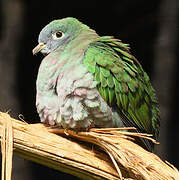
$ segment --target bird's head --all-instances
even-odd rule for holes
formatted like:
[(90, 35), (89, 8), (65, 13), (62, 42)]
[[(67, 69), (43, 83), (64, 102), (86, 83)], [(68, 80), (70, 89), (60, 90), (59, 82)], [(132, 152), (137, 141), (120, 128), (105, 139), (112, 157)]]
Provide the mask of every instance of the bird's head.
[(59, 47), (64, 47), (73, 39), (80, 34), (81, 31), (87, 30), (91, 29), (89, 27), (81, 23), (81, 22), (74, 18), (69, 17), (67, 18), (62, 19), (58, 20), (55, 20), (51, 22), (42, 29), (39, 35), (38, 42), (39, 44), (32, 50), (33, 54), (40, 52), (44, 54), (48, 54), (55, 50)]

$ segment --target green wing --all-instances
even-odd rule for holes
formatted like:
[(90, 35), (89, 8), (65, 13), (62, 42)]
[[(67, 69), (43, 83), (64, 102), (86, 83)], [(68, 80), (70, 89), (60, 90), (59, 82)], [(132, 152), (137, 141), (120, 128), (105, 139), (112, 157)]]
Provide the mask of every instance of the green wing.
[(146, 132), (154, 135), (154, 139), (158, 136), (159, 120), (159, 112), (158, 105), (154, 89), (151, 85), (148, 75), (144, 72), (141, 66), (137, 60), (130, 54), (128, 45), (123, 43), (119, 40), (115, 39), (110, 36), (105, 36), (97, 39), (95, 42), (91, 43), (85, 52), (84, 60), (83, 62), (90, 72), (94, 74), (94, 78), (98, 83), (97, 88), (103, 98), (111, 107), (116, 108), (123, 118), (126, 126), (136, 126), (139, 132)]

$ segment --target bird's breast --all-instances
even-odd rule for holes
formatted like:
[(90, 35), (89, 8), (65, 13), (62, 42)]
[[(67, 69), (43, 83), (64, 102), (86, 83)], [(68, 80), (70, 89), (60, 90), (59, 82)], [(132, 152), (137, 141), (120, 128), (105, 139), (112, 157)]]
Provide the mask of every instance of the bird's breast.
[[(68, 64), (69, 60), (64, 58), (63, 61), (58, 62), (55, 66), (48, 68), (47, 67), (45, 72), (42, 67), (38, 76), (37, 85), (37, 101), (36, 103), (38, 112), (42, 122), (47, 122), (50, 124), (57, 124), (66, 128), (81, 129), (85, 129), (89, 127), (98, 125), (103, 127), (108, 125), (111, 126), (112, 120), (112, 113), (111, 109), (107, 104), (102, 98), (99, 93), (96, 87), (98, 83), (94, 80), (94, 76), (87, 69), (79, 59)], [(56, 60), (53, 60), (53, 65)]]

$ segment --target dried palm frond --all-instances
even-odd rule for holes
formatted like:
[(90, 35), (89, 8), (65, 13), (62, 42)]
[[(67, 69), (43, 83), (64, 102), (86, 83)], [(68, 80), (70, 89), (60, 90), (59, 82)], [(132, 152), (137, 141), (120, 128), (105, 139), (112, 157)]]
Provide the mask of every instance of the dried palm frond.
[[(135, 137), (146, 138), (154, 142), (150, 135), (123, 131), (119, 128), (97, 129), (92, 129), (88, 132), (76, 132), (69, 130), (61, 129), (54, 127), (48, 127), (42, 124), (29, 124), (14, 119), (5, 113), (0, 113), (0, 124), (1, 148), (3, 156), (2, 169), (2, 180), (4, 180), (6, 175), (8, 180), (10, 179), (12, 164), (12, 149), (14, 147), (14, 153), (21, 157), (25, 158), (58, 170), (75, 175), (83, 179), (110, 179), (114, 180), (121, 179), (134, 179), (151, 180), (149, 179), (162, 180), (179, 179), (179, 172), (174, 166), (161, 160), (158, 156), (145, 150), (134, 142)], [(62, 136), (57, 135), (53, 133), (61, 134)], [(100, 148), (95, 148), (97, 144)], [(12, 139), (13, 141), (13, 147), (12, 146)], [(103, 153), (100, 149), (104, 151)]]

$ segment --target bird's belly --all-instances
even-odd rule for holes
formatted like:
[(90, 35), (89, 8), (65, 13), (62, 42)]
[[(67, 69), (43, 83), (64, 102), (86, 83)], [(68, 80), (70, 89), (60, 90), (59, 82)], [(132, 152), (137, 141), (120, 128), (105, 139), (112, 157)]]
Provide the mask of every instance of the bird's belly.
[(60, 125), (64, 128), (81, 129), (87, 129), (91, 127), (97, 126), (104, 127), (112, 122), (112, 113), (111, 109), (104, 100), (103, 100), (96, 87), (97, 83), (94, 79), (93, 75), (89, 72), (85, 72), (82, 77), (78, 78), (77, 78), (75, 74), (70, 75), (68, 74), (70, 77), (69, 79), (68, 76), (63, 76), (63, 78), (58, 80), (60, 81), (57, 88), (58, 95), (60, 99), (60, 103), (59, 104), (60, 108), (60, 112), (59, 115), (56, 120), (56, 123)]
[[(113, 117), (112, 119), (113, 113), (111, 109), (101, 96), (96, 87), (97, 83), (94, 79), (93, 75), (84, 69), (82, 70), (83, 66), (81, 68), (80, 66), (74, 71), (70, 71), (70, 68), (67, 72), (63, 72), (63, 74), (59, 74), (55, 87), (54, 92), (49, 93), (49, 91), (37, 92), (37, 110), (39, 114), (41, 121), (54, 125), (56, 124), (65, 128), (77, 129), (78, 130), (83, 129), (87, 129), (90, 127), (114, 127)], [(80, 73), (77, 72), (81, 71)]]

